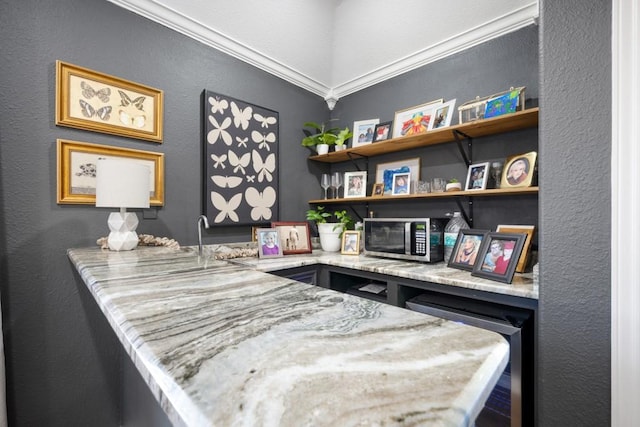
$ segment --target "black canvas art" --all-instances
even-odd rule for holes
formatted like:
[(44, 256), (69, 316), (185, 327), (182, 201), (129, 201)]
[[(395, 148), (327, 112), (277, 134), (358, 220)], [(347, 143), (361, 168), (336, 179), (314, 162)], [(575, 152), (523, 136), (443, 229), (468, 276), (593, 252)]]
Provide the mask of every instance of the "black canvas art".
[(203, 134), (204, 160), (204, 196), (205, 213), (211, 225), (239, 225), (263, 223), (278, 219), (278, 162), (279, 116), (277, 112), (224, 95), (205, 90), (203, 94), (204, 130)]

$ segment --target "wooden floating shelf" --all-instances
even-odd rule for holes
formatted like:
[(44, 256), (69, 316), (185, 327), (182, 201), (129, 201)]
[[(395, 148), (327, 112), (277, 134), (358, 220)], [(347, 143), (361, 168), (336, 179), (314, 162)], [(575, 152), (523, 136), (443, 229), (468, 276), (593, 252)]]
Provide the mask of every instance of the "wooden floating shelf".
[(538, 118), (539, 108), (535, 107), (522, 111), (497, 117), (469, 122), (431, 131), (417, 135), (401, 137), (348, 149), (321, 155), (313, 155), (308, 158), (317, 162), (333, 163), (343, 162), (361, 157), (365, 158), (384, 154), (451, 142), (456, 140), (455, 133), (457, 131), (467, 137), (475, 138), (503, 133), (535, 127), (538, 125)]
[(526, 187), (502, 189), (473, 190), (461, 191), (455, 191), (435, 193), (414, 194), (393, 196), (341, 198), (335, 199), (322, 199), (310, 200), (308, 204), (344, 204), (360, 202), (383, 202), (407, 200), (442, 198), (469, 197), (481, 197), (488, 196), (492, 197), (537, 194), (539, 189), (536, 185), (535, 187)]

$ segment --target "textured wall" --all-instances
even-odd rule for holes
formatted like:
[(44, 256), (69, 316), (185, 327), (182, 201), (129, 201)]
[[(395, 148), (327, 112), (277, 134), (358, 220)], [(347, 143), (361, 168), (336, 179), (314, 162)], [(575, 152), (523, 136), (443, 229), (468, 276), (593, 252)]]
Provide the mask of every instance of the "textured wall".
[(540, 149), (543, 159), (540, 172), (541, 280), (538, 363), (539, 371), (539, 425), (567, 425), (604, 426), (610, 423), (610, 234), (611, 88), (611, 2), (607, 0), (561, 1), (542, 0), (541, 5), (541, 108)]
[[(309, 150), (300, 146), (301, 124), (308, 119), (320, 120), (329, 115), (323, 99), (102, 0), (63, 0), (55, 2), (29, 1), (0, 2), (0, 93), (3, 101), (0, 105), (0, 171), (1, 289), (8, 375), (8, 402), (10, 419), (15, 426), (118, 425), (118, 347), (116, 339), (81, 282), (75, 276), (66, 255), (66, 248), (93, 245), (96, 238), (106, 234), (108, 209), (56, 204), (56, 138), (61, 138), (166, 153), (166, 199), (155, 220), (141, 220), (138, 231), (177, 239), (182, 244), (194, 244), (197, 238), (196, 221), (201, 206), (200, 183), (200, 93), (206, 88), (279, 111), (281, 120), (280, 177), (293, 176), (300, 188), (318, 185), (305, 160)], [(55, 63), (58, 59), (165, 90), (164, 143), (159, 144), (54, 126)], [(308, 195), (292, 190), (281, 193), (281, 218), (302, 219)], [(206, 243), (250, 239), (249, 227), (212, 230), (205, 235)]]

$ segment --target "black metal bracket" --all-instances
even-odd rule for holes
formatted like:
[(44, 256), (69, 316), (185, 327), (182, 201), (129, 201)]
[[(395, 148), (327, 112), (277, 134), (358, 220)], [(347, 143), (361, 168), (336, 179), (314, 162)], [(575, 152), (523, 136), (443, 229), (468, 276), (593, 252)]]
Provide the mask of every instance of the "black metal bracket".
[[(472, 144), (473, 140), (471, 136), (467, 135), (462, 132), (458, 130), (454, 130), (453, 133), (456, 143), (463, 159), (466, 163), (467, 167), (471, 165), (472, 161)], [(467, 151), (463, 148), (462, 143), (462, 139), (466, 139), (467, 143)]]
[(347, 152), (346, 154), (350, 161), (358, 171), (362, 171), (356, 162), (358, 160), (365, 159), (366, 163), (365, 170), (368, 170), (368, 156), (365, 156), (357, 153)]

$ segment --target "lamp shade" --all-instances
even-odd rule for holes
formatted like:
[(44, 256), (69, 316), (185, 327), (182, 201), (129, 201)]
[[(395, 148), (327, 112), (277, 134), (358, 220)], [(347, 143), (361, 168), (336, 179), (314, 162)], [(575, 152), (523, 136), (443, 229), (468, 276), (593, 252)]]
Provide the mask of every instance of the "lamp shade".
[(100, 159), (97, 161), (96, 176), (96, 207), (137, 208), (149, 208), (150, 192), (150, 171), (148, 166), (129, 160), (110, 159)]

